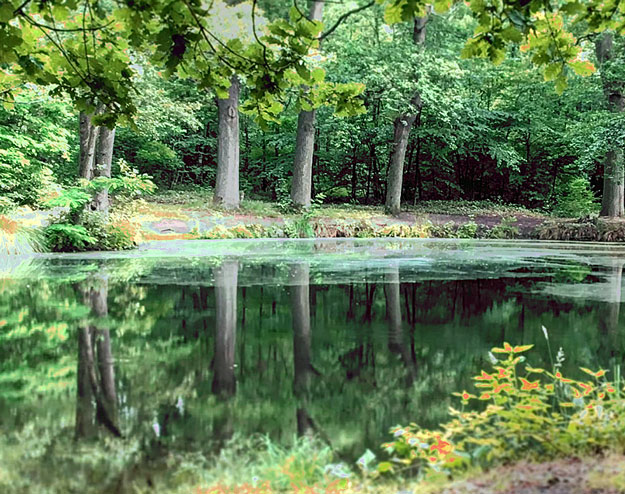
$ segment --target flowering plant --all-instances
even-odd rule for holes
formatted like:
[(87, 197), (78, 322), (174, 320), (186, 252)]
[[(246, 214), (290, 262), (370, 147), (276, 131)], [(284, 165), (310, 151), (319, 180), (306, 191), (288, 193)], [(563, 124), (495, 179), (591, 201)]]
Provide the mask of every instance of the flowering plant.
[(378, 473), (394, 472), (404, 468), (415, 468), (431, 467), (438, 471), (465, 467), (471, 464), (485, 465), (524, 458), (541, 459), (567, 455), (589, 453), (625, 446), (625, 400), (618, 384), (606, 380), (607, 370), (580, 368), (585, 376), (579, 380), (565, 377), (559, 369), (564, 356), (561, 351), (551, 371), (526, 364), (526, 359), (521, 354), (531, 349), (533, 345), (514, 346), (505, 342), (501, 348), (493, 348), (491, 355), (492, 371), (483, 371), (473, 377), (475, 390), (452, 393), (460, 399), (460, 409), (450, 407), (450, 419), (437, 430), (423, 429), (413, 423), (406, 427), (395, 427), (391, 431), (395, 439), (383, 445), (392, 460), (378, 464)]

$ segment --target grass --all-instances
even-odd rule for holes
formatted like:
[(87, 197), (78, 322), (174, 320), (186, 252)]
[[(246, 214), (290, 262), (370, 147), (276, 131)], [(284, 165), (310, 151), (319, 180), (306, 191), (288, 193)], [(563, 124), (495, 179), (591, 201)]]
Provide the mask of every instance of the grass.
[(542, 212), (530, 210), (522, 206), (517, 205), (500, 203), (489, 200), (474, 201), (460, 200), (446, 201), (448, 200), (438, 200), (434, 201), (423, 201), (418, 203), (414, 206), (405, 206), (406, 210), (420, 214), (462, 215), (464, 216), (475, 215), (482, 215), (486, 216), (495, 215), (505, 216), (518, 214), (535, 217), (541, 217), (545, 216)]
[[(505, 216), (516, 214), (539, 217), (545, 216), (540, 212), (533, 211), (518, 205), (509, 205), (488, 200), (478, 201), (454, 200), (421, 201), (414, 206), (404, 205), (402, 210), (420, 215), (427, 214), (460, 215), (466, 216), (475, 215), (494, 215)], [(231, 214), (232, 212), (212, 205), (212, 190), (207, 188), (192, 188), (187, 190), (168, 190), (147, 199), (149, 203), (165, 206), (179, 206), (193, 210), (200, 210), (208, 213)], [(348, 204), (324, 204), (316, 208), (311, 216), (333, 219), (353, 219), (357, 220), (368, 219), (385, 215), (383, 205), (374, 206), (354, 204)], [(294, 214), (282, 211), (278, 203), (252, 199), (244, 199), (236, 213), (273, 218), (286, 216), (290, 217)]]
[(26, 255), (35, 252), (41, 252), (43, 244), (41, 233), (38, 229), (26, 227), (6, 216), (0, 215), (0, 256), (9, 255)]

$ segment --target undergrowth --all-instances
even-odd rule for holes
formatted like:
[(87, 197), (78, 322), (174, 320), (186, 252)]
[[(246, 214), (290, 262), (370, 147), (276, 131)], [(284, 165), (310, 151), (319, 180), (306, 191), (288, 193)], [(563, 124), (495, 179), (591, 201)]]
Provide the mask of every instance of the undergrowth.
[(608, 380), (604, 368), (594, 371), (583, 367), (578, 378), (565, 377), (560, 370), (565, 354), (560, 350), (550, 370), (532, 366), (523, 354), (534, 345), (513, 346), (505, 342), (501, 348), (493, 348), (490, 356), (492, 368), (473, 377), (475, 390), (452, 393), (460, 400), (458, 408), (449, 408), (450, 419), (433, 430), (421, 428), (416, 423), (391, 429), (394, 438), (383, 446), (391, 459), (377, 464), (375, 475), (417, 473), (423, 478), (441, 472), (449, 474), (475, 467), (486, 468), (499, 464), (524, 460), (543, 461), (559, 457), (577, 456), (608, 451), (623, 451), (625, 447), (625, 389), (617, 371), (615, 380)]
[(11, 219), (4, 215), (0, 215), (0, 256), (9, 255), (23, 255), (44, 250), (42, 235), (40, 229), (22, 226), (16, 221)]

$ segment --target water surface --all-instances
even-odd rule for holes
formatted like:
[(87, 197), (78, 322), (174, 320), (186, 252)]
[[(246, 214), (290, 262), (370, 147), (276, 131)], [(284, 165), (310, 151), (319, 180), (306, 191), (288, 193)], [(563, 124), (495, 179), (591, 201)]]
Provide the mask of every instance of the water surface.
[(412, 421), (431, 427), (444, 419), (448, 405), (456, 403), (450, 392), (471, 388), (471, 375), (487, 363), (487, 350), (505, 341), (538, 346), (529, 357), (534, 365), (550, 365), (549, 350), (541, 326), (548, 328), (552, 354), (561, 346), (566, 356), (565, 370), (575, 374), (577, 366), (614, 368), (623, 362), (625, 328), (620, 317), (625, 248), (610, 244), (504, 241), (376, 239), (310, 240), (173, 241), (150, 244), (132, 252), (55, 255), (0, 262), (0, 433), (7, 434), (28, 430), (47, 438), (68, 437), (99, 442), (116, 435), (140, 438), (144, 448), (156, 442), (167, 451), (215, 452), (229, 438), (261, 433), (286, 444), (295, 436), (317, 432), (343, 458), (354, 460), (367, 448), (378, 449), (391, 426)]

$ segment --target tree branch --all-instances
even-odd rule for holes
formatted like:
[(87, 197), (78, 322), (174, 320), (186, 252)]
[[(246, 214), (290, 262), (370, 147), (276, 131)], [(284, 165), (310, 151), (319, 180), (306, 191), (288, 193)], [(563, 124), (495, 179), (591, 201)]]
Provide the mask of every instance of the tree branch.
[(337, 21), (332, 27), (322, 34), (319, 38), (320, 41), (324, 39), (333, 33), (339, 26), (343, 22), (350, 16), (371, 7), (375, 4), (375, 0), (373, 0), (368, 3), (362, 6), (347, 12), (339, 17)]

